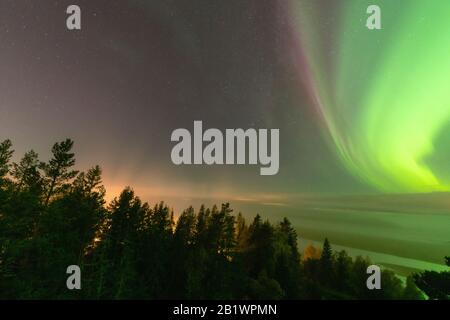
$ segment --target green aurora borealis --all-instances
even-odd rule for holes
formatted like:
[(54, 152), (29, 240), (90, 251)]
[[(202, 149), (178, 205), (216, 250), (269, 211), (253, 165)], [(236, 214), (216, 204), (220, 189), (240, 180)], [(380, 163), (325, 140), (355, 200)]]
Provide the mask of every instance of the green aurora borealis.
[(446, 174), (449, 168), (448, 143), (437, 143), (449, 135), (450, 103), (450, 1), (427, 1), (415, 0), (411, 1), (375, 1), (381, 7), (382, 30), (370, 30), (365, 27), (367, 16), (366, 9), (374, 1), (338, 1), (337, 9), (331, 14), (326, 2), (293, 1), (293, 12), (297, 13), (295, 26), (306, 61), (302, 66), (310, 69), (310, 90), (316, 106), (340, 158), (351, 173), (384, 192), (416, 192), (449, 191), (450, 179)]

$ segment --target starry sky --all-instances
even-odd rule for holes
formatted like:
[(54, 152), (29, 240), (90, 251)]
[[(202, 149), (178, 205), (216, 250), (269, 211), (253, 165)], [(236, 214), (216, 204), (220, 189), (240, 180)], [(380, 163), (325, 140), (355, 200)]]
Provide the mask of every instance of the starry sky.
[[(324, 139), (314, 112), (309, 106), (309, 98), (295, 67), (297, 48), (292, 40), (293, 32), (287, 5), (276, 1), (194, 1), (190, 2), (168, 1), (77, 1), (82, 11), (82, 31), (68, 31), (65, 26), (65, 10), (71, 1), (1, 1), (0, 8), (0, 136), (12, 138), (18, 156), (32, 147), (45, 159), (53, 143), (67, 137), (74, 138), (78, 164), (82, 169), (98, 163), (104, 168), (105, 182), (112, 192), (117, 192), (126, 185), (131, 185), (145, 195), (223, 196), (265, 196), (301, 192), (367, 191), (371, 189), (353, 177), (336, 158)], [(194, 120), (203, 120), (205, 128), (281, 128), (280, 174), (270, 177), (260, 177), (256, 166), (176, 167), (170, 161), (170, 133), (177, 128), (192, 128)]]
[[(15, 161), (32, 148), (39, 153), (41, 160), (48, 160), (52, 144), (69, 137), (74, 140), (78, 169), (85, 170), (96, 164), (101, 165), (108, 198), (116, 197), (125, 186), (132, 186), (142, 199), (151, 203), (165, 199), (178, 212), (189, 205), (210, 204), (227, 201), (249, 216), (259, 213), (276, 221), (282, 215), (290, 218), (302, 238), (320, 242), (326, 237), (351, 253), (368, 254), (377, 262), (411, 268), (442, 268), (442, 257), (447, 254), (450, 241), (449, 193), (436, 193), (450, 188), (450, 36), (450, 2), (446, 0), (373, 1), (361, 0), (226, 0), (155, 1), (133, 0), (0, 0), (0, 140), (11, 138), (16, 152)], [(204, 128), (280, 128), (280, 170), (276, 176), (259, 176), (259, 166), (177, 166), (171, 163), (171, 132), (178, 128), (193, 129), (193, 120), (202, 120)], [(66, 30), (66, 9), (71, 3), (81, 6), (82, 30)], [(381, 7), (382, 30), (368, 30), (365, 26), (368, 4), (377, 4)]]
[[(98, 163), (104, 168), (104, 180), (109, 193), (115, 195), (126, 185), (132, 185), (142, 197), (212, 197), (234, 199), (258, 199), (275, 203), (296, 194), (353, 194), (446, 191), (450, 184), (449, 156), (450, 96), (448, 85), (450, 43), (448, 39), (450, 2), (443, 1), (376, 1), (382, 8), (383, 29), (371, 31), (365, 27), (366, 7), (374, 1), (276, 1), (268, 0), (120, 1), (116, 0), (64, 1), (0, 0), (0, 137), (12, 139), (18, 157), (33, 147), (43, 159), (48, 158), (50, 145), (67, 137), (74, 139), (78, 167), (85, 169)], [(177, 128), (192, 128), (194, 120), (202, 120), (205, 128), (280, 128), (280, 172), (275, 176), (260, 176), (258, 166), (174, 166), (170, 159), (170, 133)], [(82, 9), (82, 31), (67, 31), (65, 22), (67, 6), (76, 2)]]

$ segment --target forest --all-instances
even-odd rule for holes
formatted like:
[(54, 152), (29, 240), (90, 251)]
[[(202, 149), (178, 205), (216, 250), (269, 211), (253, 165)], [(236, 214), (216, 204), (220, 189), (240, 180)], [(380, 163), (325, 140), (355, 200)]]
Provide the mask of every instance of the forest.
[[(18, 163), (11, 161), (14, 152), (10, 139), (0, 143), (0, 299), (409, 299), (448, 299), (450, 295), (450, 271), (440, 272), (426, 271), (412, 275), (404, 282), (388, 269), (382, 269), (382, 289), (368, 290), (366, 284), (369, 259), (361, 257), (352, 258), (344, 251), (334, 251), (327, 238), (321, 248), (309, 247), (300, 254), (298, 247), (299, 236), (287, 218), (274, 224), (257, 215), (250, 222), (240, 213), (235, 213), (228, 203), (208, 208), (201, 206), (197, 211), (191, 206), (176, 216), (169, 206), (162, 202), (152, 206), (140, 200), (131, 188), (127, 187), (110, 204), (106, 203), (101, 169), (98, 165), (85, 172), (76, 171), (72, 140), (68, 139), (52, 145), (50, 161), (42, 162), (34, 150), (27, 152)], [(70, 265), (79, 265), (82, 273), (82, 290), (68, 290), (66, 268)], [(450, 266), (450, 258), (446, 257), (446, 263)]]

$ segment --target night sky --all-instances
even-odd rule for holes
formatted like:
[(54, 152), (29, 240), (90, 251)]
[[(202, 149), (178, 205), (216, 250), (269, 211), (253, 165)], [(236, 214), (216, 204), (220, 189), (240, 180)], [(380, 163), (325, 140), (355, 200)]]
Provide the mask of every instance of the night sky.
[[(108, 189), (117, 192), (126, 185), (133, 185), (144, 197), (151, 195), (207, 196), (215, 194), (231, 197), (270, 194), (333, 192), (366, 192), (372, 189), (349, 175), (327, 144), (297, 69), (298, 50), (286, 2), (269, 1), (77, 1), (82, 11), (82, 31), (68, 31), (65, 26), (66, 7), (74, 1), (1, 1), (0, 6), (0, 122), (0, 136), (12, 139), (18, 156), (32, 147), (45, 159), (53, 143), (67, 137), (74, 138), (78, 164), (82, 169), (98, 163), (104, 168), (104, 179)], [(194, 120), (203, 120), (204, 128), (280, 128), (280, 170), (279, 175), (260, 177), (257, 166), (176, 167), (170, 160), (170, 134), (174, 129), (184, 127), (192, 130)]]
[[(14, 160), (33, 147), (44, 161), (49, 158), (52, 144), (69, 137), (74, 140), (78, 168), (84, 170), (96, 164), (101, 165), (108, 198), (115, 196), (126, 186), (132, 186), (141, 198), (150, 202), (165, 200), (177, 208), (203, 200), (238, 202), (252, 213), (252, 203), (290, 216), (302, 235), (318, 241), (332, 234), (334, 243), (434, 262), (439, 262), (449, 244), (448, 197), (434, 201), (388, 199), (383, 209), (410, 214), (380, 215), (379, 198), (350, 198), (336, 204), (336, 199), (305, 201), (309, 197), (327, 197), (339, 195), (389, 195), (401, 193), (415, 194), (450, 190), (450, 92), (449, 88), (450, 62), (450, 2), (446, 0), (376, 1), (333, 1), (217, 0), (165, 1), (86, 0), (66, 1), (0, 0), (0, 140), (11, 138), (16, 152)], [(280, 128), (280, 170), (276, 176), (259, 176), (259, 166), (177, 166), (171, 163), (171, 132), (179, 127), (193, 130), (193, 120), (202, 120), (204, 128)], [(82, 30), (70, 31), (66, 28), (66, 8), (72, 4), (80, 5), (82, 12)], [(368, 30), (365, 26), (368, 5), (375, 3), (382, 7), (382, 30)], [(364, 203), (366, 214), (359, 214), (362, 207), (354, 204)]]

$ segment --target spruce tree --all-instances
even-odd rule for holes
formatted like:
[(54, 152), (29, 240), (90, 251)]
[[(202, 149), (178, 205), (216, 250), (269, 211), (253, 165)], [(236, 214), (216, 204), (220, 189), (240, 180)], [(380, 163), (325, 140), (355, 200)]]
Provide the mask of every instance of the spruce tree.
[(333, 277), (332, 278), (333, 268), (333, 255), (331, 247), (329, 240), (326, 237), (323, 244), (322, 253), (320, 259), (320, 279), (324, 285), (330, 285), (330, 283)]

